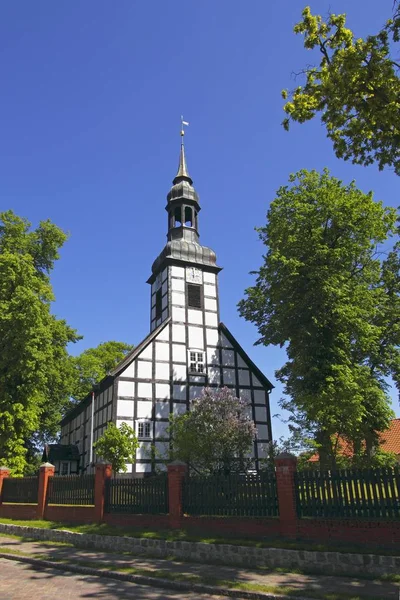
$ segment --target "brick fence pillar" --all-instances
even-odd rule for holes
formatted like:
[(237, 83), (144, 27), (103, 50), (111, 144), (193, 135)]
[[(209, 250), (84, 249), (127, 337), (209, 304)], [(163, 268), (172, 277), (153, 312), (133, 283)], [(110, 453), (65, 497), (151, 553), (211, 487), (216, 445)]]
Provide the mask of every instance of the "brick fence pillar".
[(0, 507), (2, 503), (2, 491), (3, 483), (4, 479), (9, 477), (10, 471), (7, 467), (0, 467)]
[(47, 498), (48, 481), (50, 477), (54, 476), (55, 468), (52, 464), (48, 463), (43, 463), (40, 467), (39, 473), (38, 492), (38, 496), (37, 511), (36, 515), (38, 519), (44, 519), (45, 513)]
[(277, 488), (279, 511), (280, 529), (281, 535), (290, 538), (296, 538), (297, 534), (297, 513), (295, 487), (295, 477), (297, 462), (297, 458), (292, 454), (284, 452), (278, 455), (275, 460)]
[(185, 463), (178, 461), (174, 461), (168, 465), (168, 484), (169, 506), (169, 523), (172, 528), (178, 528), (182, 526), (183, 510), (183, 503), (182, 494), (183, 480), (187, 473), (187, 466)]
[(94, 498), (95, 506), (95, 519), (97, 523), (101, 523), (103, 521), (105, 502), (105, 496), (106, 480), (110, 479), (112, 475), (112, 468), (111, 464), (105, 463), (97, 463), (95, 466), (95, 477), (94, 490), (95, 500)]

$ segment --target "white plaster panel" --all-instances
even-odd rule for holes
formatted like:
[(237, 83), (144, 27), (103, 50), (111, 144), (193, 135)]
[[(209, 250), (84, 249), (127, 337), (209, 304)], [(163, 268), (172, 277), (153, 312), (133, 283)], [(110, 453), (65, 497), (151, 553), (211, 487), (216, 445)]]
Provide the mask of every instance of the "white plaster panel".
[(167, 326), (165, 326), (159, 333), (156, 338), (157, 340), (164, 341), (169, 341), (169, 327)]
[(199, 327), (188, 327), (189, 341), (189, 348), (192, 349), (204, 349), (204, 343), (203, 328)]
[(154, 320), (155, 318), (155, 308), (152, 308), (151, 313), (151, 319)]
[(172, 304), (175, 305), (180, 306), (184, 306), (185, 304), (185, 295), (182, 293), (173, 291), (171, 295)]
[(136, 472), (139, 473), (151, 472), (151, 464), (147, 463), (136, 463)]
[(239, 384), (240, 385), (250, 385), (250, 380), (249, 371), (247, 370), (238, 370)]
[(176, 417), (176, 415), (184, 414), (186, 411), (186, 406), (185, 404), (175, 403), (173, 405), (173, 413)]
[(201, 386), (189, 386), (189, 399), (192, 400), (200, 397), (202, 393), (203, 387)]
[(187, 354), (185, 345), (177, 344), (173, 344), (172, 347), (172, 353), (173, 361), (175, 362), (179, 362), (186, 363)]
[(212, 346), (217, 346), (217, 345), (219, 341), (219, 334), (218, 330), (206, 328), (206, 333), (207, 345)]
[(134, 383), (132, 382), (118, 380), (118, 396), (125, 397), (134, 397)]
[(137, 418), (141, 418), (150, 419), (152, 416), (152, 402), (150, 401), (137, 401)]
[(216, 298), (216, 286), (214, 285), (204, 283), (204, 295), (207, 296), (214, 298)]
[(204, 282), (207, 283), (214, 284), (215, 286), (216, 280), (216, 276), (214, 273), (204, 272), (203, 277), (204, 275)]
[(164, 311), (163, 309), (162, 316), (162, 321), (165, 321), (167, 319), (168, 315), (168, 311), (166, 308)]
[(207, 298), (208, 297), (204, 298), (204, 306), (205, 310), (213, 311), (217, 311), (217, 303), (215, 299)]
[(110, 404), (107, 408), (107, 420), (110, 421), (112, 416), (112, 405)]
[(183, 325), (179, 325), (173, 324), (172, 329), (172, 341), (175, 342), (181, 342), (186, 343), (185, 328)]
[(253, 415), (252, 408), (251, 404), (248, 404), (245, 408), (245, 413), (247, 417), (251, 420), (253, 420)]
[(249, 389), (239, 389), (239, 393), (241, 398), (245, 400), (251, 401), (251, 390)]
[(162, 295), (166, 294), (167, 290), (167, 281), (165, 281), (162, 285)]
[(162, 299), (162, 309), (165, 309), (167, 307), (168, 303), (168, 297), (166, 294)]
[(181, 267), (173, 265), (170, 268), (172, 277), (179, 277), (184, 278), (184, 267)]
[(168, 270), (169, 269), (165, 268), (162, 273), (162, 281), (166, 280), (168, 276)]
[(203, 324), (203, 315), (202, 311), (198, 310), (190, 309), (188, 311), (188, 322), (194, 324)]
[(232, 345), (226, 337), (225, 335), (221, 334), (221, 346), (225, 348), (232, 348)]
[[(125, 423), (131, 427), (132, 427), (133, 424), (132, 421), (128, 420), (121, 419), (117, 419), (116, 422), (116, 427), (119, 428), (123, 424), (121, 423)], [(96, 439), (102, 435), (97, 431), (98, 432), (94, 432), (95, 434)]]
[(171, 281), (171, 287), (172, 291), (176, 291), (183, 292), (185, 291), (185, 283), (183, 279), (178, 279), (172, 278)]
[(217, 327), (218, 325), (218, 320), (217, 315), (216, 313), (206, 312), (205, 313), (205, 324), (208, 326), (213, 327)]
[(117, 413), (118, 417), (132, 417), (133, 419), (134, 413), (134, 401), (126, 400), (121, 400), (119, 399), (117, 403)]
[(135, 371), (134, 364), (135, 366), (135, 361), (133, 361), (122, 371), (121, 375), (125, 377), (135, 377)]
[(256, 422), (261, 422), (259, 421), (266, 422), (267, 420), (267, 413), (266, 408), (262, 407), (255, 407), (255, 418)]
[(223, 371), (223, 379), (224, 385), (228, 384), (234, 385), (235, 383), (235, 369), (224, 368)]
[(187, 369), (186, 365), (176, 364), (174, 362), (173, 367), (173, 378), (174, 380), (178, 380), (185, 381), (186, 379), (187, 373)]
[(259, 425), (255, 426), (257, 427), (258, 436), (256, 436), (260, 439), (268, 439), (268, 429), (267, 425)]
[(139, 357), (141, 359), (152, 359), (152, 344), (150, 343), (149, 345), (140, 352)]
[(266, 402), (265, 392), (262, 390), (254, 390), (254, 402), (257, 404), (265, 404)]
[(268, 454), (268, 443), (259, 443), (257, 444), (258, 454), (258, 458), (267, 458)]
[(210, 365), (219, 365), (219, 352), (217, 348), (215, 347), (207, 347), (207, 364)]
[(186, 400), (186, 386), (182, 385), (174, 385), (173, 388), (173, 398), (177, 400)]
[(169, 402), (156, 402), (155, 405), (155, 414), (156, 418), (160, 419), (161, 418), (169, 418), (170, 408)]
[(138, 378), (141, 379), (151, 379), (152, 377), (152, 363), (146, 361), (138, 360)]
[(157, 383), (155, 387), (156, 387), (156, 398), (159, 399), (169, 399), (170, 397), (170, 388), (169, 384)]
[(139, 446), (136, 451), (136, 456), (137, 460), (140, 460), (147, 459), (151, 458), (151, 442), (141, 442)]
[(252, 377), (253, 385), (256, 387), (263, 387), (263, 386), (256, 376), (253, 373)]
[(159, 422), (155, 422), (155, 438), (157, 439), (164, 438), (168, 437), (167, 432), (167, 428), (169, 427), (169, 423), (163, 422), (157, 421)]
[(166, 343), (158, 343), (157, 341), (156, 346), (156, 360), (158, 360), (169, 361), (169, 345)]
[(126, 473), (132, 473), (132, 464), (130, 463), (126, 463)]
[[(155, 442), (156, 451), (157, 455), (156, 454), (157, 458), (167, 458), (168, 456), (169, 451), (169, 447), (168, 443), (162, 442)], [(159, 465), (158, 468), (161, 468), (166, 465)]]
[(180, 307), (173, 306), (172, 309), (172, 320), (176, 322), (185, 322), (185, 309)]
[(151, 383), (147, 383), (139, 382), (138, 385), (138, 397), (147, 398), (152, 398), (152, 385)]
[(248, 368), (248, 366), (239, 354), (238, 352), (237, 354), (237, 361), (238, 367), (247, 368)]
[(215, 367), (211, 366), (212, 367), (208, 367), (208, 371), (209, 383), (212, 384), (220, 385), (220, 371), (219, 367)]
[(222, 352), (222, 362), (223, 366), (230, 366), (234, 367), (235, 365), (234, 355), (234, 351), (232, 350), (223, 349)]
[(161, 363), (157, 362), (156, 365), (156, 370), (155, 375), (157, 380), (169, 380), (170, 370), (170, 368), (169, 363)]

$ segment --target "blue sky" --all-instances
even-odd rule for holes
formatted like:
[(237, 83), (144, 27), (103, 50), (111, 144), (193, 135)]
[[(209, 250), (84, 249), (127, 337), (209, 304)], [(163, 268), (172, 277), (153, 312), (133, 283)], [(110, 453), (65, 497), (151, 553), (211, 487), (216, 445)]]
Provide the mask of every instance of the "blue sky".
[[(1, 210), (10, 208), (36, 225), (40, 220), (49, 218), (71, 234), (52, 277), (57, 300), (53, 310), (85, 337), (70, 350), (74, 353), (111, 339), (137, 343), (149, 332), (149, 289), (146, 283), (152, 262), (165, 243), (166, 225), (165, 200), (177, 167), (179, 148), (179, 119), (182, 112), (190, 124), (186, 138), (189, 170), (201, 199), (200, 230), (202, 243), (213, 248), (223, 269), (220, 278), (221, 317), (256, 363), (275, 384), (274, 372), (285, 360), (284, 352), (276, 348), (252, 347), (257, 338), (256, 328), (238, 316), (236, 305), (254, 279), (249, 272), (260, 267), (263, 248), (253, 227), (264, 225), (266, 212), (277, 188), (286, 183), (290, 173), (302, 168), (321, 170), (326, 165), (334, 175), (347, 182), (354, 179), (363, 191), (375, 190), (375, 197), (388, 205), (399, 206), (399, 178), (389, 171), (381, 173), (376, 167), (362, 168), (336, 159), (319, 121), (295, 127), (287, 134), (280, 125), (283, 117), (280, 89), (296, 85), (293, 75), (315, 59), (303, 49), (301, 38), (291, 33), (306, 1), (281, 2), (222, 0), (185, 1), (88, 0), (84, 2), (23, 1), (3, 3), (0, 27), (0, 178)], [(391, 13), (392, 0), (333, 0), (310, 3), (314, 12), (347, 12), (349, 25), (361, 36), (375, 32)], [(278, 384), (272, 395), (272, 412), (277, 414), (281, 389)], [(275, 438), (285, 433), (285, 426), (277, 419), (272, 420)], [(397, 398), (393, 405), (399, 415)]]

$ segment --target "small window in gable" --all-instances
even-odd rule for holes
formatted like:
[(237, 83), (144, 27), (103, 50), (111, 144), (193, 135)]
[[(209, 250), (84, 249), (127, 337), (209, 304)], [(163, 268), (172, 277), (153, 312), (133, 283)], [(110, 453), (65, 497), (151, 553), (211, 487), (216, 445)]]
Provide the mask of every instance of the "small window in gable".
[(189, 350), (189, 372), (199, 374), (205, 374), (204, 361), (204, 352), (196, 350)]
[(138, 438), (141, 439), (149, 439), (151, 436), (151, 423), (147, 421), (142, 421), (138, 422)]
[(202, 286), (200, 285), (188, 283), (187, 288), (188, 308), (202, 309)]
[(155, 301), (156, 299), (155, 308), (155, 318), (157, 321), (160, 317), (161, 319), (162, 311), (162, 290), (160, 289), (156, 291), (156, 296)]

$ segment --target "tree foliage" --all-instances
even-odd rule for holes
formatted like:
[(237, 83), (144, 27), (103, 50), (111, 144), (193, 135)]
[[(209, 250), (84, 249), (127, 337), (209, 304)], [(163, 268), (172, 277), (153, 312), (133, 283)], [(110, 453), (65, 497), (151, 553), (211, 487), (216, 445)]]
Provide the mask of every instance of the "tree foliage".
[(41, 222), (37, 229), (31, 230), (30, 222), (17, 216), (11, 211), (0, 213), (0, 459), (17, 474), (21, 474), (26, 464), (27, 443), (35, 432), (36, 438), (43, 438), (56, 433), (63, 408), (69, 401), (69, 393), (73, 379), (73, 372), (66, 348), (67, 344), (77, 340), (76, 332), (50, 312), (54, 298), (49, 275), (58, 256), (58, 251), (67, 239), (65, 233), (49, 221)]
[(331, 14), (324, 20), (321, 16), (312, 14), (308, 6), (303, 11), (301, 21), (294, 26), (294, 33), (304, 35), (304, 47), (309, 50), (319, 49), (321, 58), (318, 66), (308, 66), (303, 72), (307, 81), (290, 92), (285, 89), (282, 93), (284, 99), (290, 98), (283, 107), (287, 115), (282, 124), (288, 130), (291, 121), (302, 123), (315, 117), (317, 113), (322, 113), (321, 118), (326, 127), (327, 136), (332, 140), (336, 156), (365, 166), (377, 161), (379, 169), (392, 166), (398, 176), (400, 172), (400, 96), (399, 63), (390, 56), (399, 40), (400, 24), (400, 9), (396, 2), (394, 15), (377, 34), (368, 36), (364, 39), (356, 37), (346, 25), (346, 15)]
[(126, 463), (134, 463), (136, 459), (136, 450), (138, 447), (138, 441), (133, 428), (124, 423), (118, 428), (113, 422), (109, 422), (106, 430), (103, 434), (93, 445), (98, 457), (111, 464), (114, 473), (125, 472), (127, 471)]
[(189, 412), (171, 417), (169, 430), (172, 441), (171, 460), (180, 460), (188, 464), (195, 472), (203, 474), (228, 474), (235, 471), (245, 471), (250, 467), (252, 446), (256, 433), (254, 424), (247, 415), (247, 403), (242, 399), (236, 398), (228, 388), (214, 390), (205, 387), (200, 397), (192, 402)]
[(123, 360), (128, 353), (133, 349), (133, 346), (122, 342), (112, 341), (100, 343), (97, 347), (88, 349), (72, 359), (75, 372), (75, 380), (72, 389), (71, 395), (74, 402), (80, 401), (92, 390), (94, 385), (102, 380), (108, 373), (114, 369), (119, 362)]
[(290, 185), (280, 188), (268, 212), (266, 226), (259, 229), (260, 238), (267, 248), (263, 264), (257, 273), (256, 284), (245, 291), (247, 296), (239, 305), (240, 314), (257, 325), (260, 336), (258, 343), (279, 345), (286, 348), (288, 360), (276, 374), (290, 400), (283, 400), (281, 405), (292, 413), (291, 425), (315, 443), (323, 465), (335, 465), (336, 450), (332, 441), (334, 435), (338, 434), (353, 444), (357, 455), (371, 456), (380, 431), (385, 431), (392, 416), (385, 377), (391, 376), (399, 382), (400, 307), (399, 302), (399, 257), (397, 244), (384, 260), (380, 260), (379, 245), (395, 232), (396, 215), (394, 210), (374, 201), (371, 193), (365, 194), (356, 188), (355, 184), (345, 185), (326, 170), (322, 173), (302, 171), (290, 177)]

